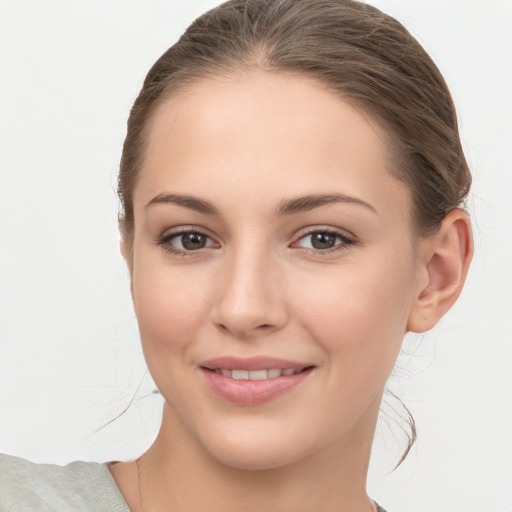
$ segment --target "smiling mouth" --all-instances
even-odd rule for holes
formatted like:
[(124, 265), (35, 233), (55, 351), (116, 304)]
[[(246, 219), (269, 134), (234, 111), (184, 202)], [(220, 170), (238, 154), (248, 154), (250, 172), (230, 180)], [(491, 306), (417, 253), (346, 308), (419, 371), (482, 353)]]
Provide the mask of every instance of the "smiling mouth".
[(211, 367), (205, 366), (200, 367), (206, 383), (210, 389), (215, 394), (225, 400), (241, 406), (253, 406), (270, 401), (302, 384), (308, 377), (314, 373), (316, 366), (301, 366), (278, 368), (273, 367), (262, 368), (261, 363), (257, 364), (252, 363), (252, 368), (248, 369), (240, 368), (233, 364), (230, 369), (220, 365)]
[(289, 368), (280, 369), (278, 368), (253, 370), (233, 369), (226, 369), (214, 368), (216, 369), (203, 368), (207, 370), (235, 380), (240, 380), (245, 381), (249, 380), (253, 381), (273, 379), (285, 376), (289, 376), (301, 373), (314, 367), (310, 366), (309, 367)]

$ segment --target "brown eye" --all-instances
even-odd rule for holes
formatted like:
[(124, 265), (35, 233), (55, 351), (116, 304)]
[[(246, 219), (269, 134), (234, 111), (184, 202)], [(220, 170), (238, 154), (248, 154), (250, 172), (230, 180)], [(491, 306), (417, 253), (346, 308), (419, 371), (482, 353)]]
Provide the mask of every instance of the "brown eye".
[(294, 245), (294, 247), (299, 247), (307, 250), (311, 250), (321, 252), (328, 252), (332, 250), (345, 248), (354, 243), (354, 240), (345, 235), (338, 232), (326, 230), (315, 230), (301, 237)]
[(195, 231), (183, 231), (177, 233), (165, 235), (158, 239), (157, 242), (162, 248), (169, 252), (184, 255), (191, 252), (207, 248), (219, 246), (210, 237), (203, 233)]
[(312, 247), (320, 250), (325, 249), (329, 249), (335, 246), (337, 241), (340, 237), (336, 234), (323, 232), (315, 232), (310, 235), (311, 238), (310, 241)]
[(205, 248), (208, 240), (208, 237), (200, 233), (193, 232), (189, 233), (182, 234), (175, 238), (181, 242), (182, 248), (186, 250), (195, 250)]

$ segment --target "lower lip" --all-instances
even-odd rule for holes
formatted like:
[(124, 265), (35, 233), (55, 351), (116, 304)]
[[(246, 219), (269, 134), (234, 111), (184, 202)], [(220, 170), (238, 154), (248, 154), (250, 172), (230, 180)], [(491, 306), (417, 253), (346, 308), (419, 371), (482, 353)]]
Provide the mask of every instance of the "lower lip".
[(310, 375), (313, 369), (311, 368), (296, 374), (268, 379), (258, 380), (237, 380), (209, 370), (201, 368), (203, 374), (209, 387), (218, 395), (231, 402), (242, 405), (257, 405), (269, 401), (299, 385)]

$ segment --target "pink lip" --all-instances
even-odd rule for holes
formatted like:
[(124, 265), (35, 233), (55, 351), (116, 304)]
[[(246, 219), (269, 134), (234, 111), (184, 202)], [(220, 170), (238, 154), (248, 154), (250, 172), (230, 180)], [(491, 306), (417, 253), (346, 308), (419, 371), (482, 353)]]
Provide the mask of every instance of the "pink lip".
[(311, 363), (295, 362), (278, 358), (263, 356), (255, 356), (247, 358), (239, 358), (231, 356), (225, 356), (205, 361), (200, 364), (201, 367), (214, 370), (217, 369), (226, 369), (230, 370), (237, 369), (252, 371), (250, 370), (275, 369), (282, 369), (291, 368), (295, 369), (313, 366)]
[[(229, 357), (223, 357), (203, 362), (200, 369), (207, 384), (213, 392), (224, 399), (236, 404), (249, 406), (263, 403), (271, 400), (294, 388), (304, 381), (312, 372), (314, 368), (311, 364), (293, 362), (280, 359), (265, 357), (255, 357), (244, 359)], [(302, 372), (291, 375), (261, 380), (237, 380), (212, 371), (216, 369), (238, 369), (251, 371), (252, 370), (271, 369), (273, 368), (281, 369), (292, 368), (306, 368)]]

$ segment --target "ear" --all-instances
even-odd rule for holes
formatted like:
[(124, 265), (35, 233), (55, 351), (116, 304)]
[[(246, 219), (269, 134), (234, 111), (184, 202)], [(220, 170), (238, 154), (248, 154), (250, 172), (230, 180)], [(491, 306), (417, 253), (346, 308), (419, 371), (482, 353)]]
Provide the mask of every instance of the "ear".
[(453, 305), (461, 293), (473, 254), (473, 242), (471, 224), (468, 215), (462, 210), (458, 208), (449, 212), (443, 220), (440, 228), (436, 234), (420, 242), (419, 256), (422, 276), (408, 320), (407, 330), (414, 332), (424, 332), (434, 327), (439, 320)]

